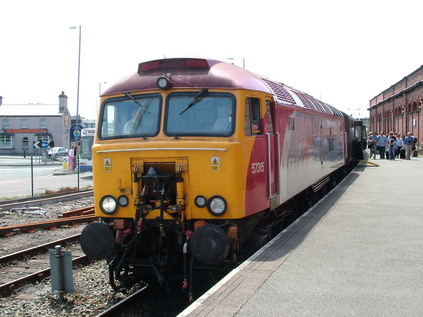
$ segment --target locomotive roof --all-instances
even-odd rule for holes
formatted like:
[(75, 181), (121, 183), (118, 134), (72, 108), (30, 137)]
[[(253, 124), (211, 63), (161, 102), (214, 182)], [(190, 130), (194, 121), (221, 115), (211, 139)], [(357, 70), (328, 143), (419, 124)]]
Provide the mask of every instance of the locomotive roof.
[(315, 111), (337, 116), (343, 116), (341, 112), (335, 108), (309, 95), (280, 83), (273, 81), (229, 63), (211, 59), (197, 58), (173, 58), (156, 60), (140, 63), (137, 72), (124, 78), (111, 87), (106, 90), (102, 95), (107, 95), (116, 93), (129, 92), (142, 89), (157, 89), (156, 81), (159, 77), (164, 76), (170, 79), (173, 88), (197, 88), (202, 87), (232, 89), (246, 89), (266, 92), (274, 95), (278, 104), (310, 109)]

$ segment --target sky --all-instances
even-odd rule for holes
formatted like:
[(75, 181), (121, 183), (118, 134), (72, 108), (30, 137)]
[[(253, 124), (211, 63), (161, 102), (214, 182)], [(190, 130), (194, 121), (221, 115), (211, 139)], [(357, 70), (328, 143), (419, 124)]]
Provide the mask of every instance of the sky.
[(79, 31), (81, 25), (79, 109), (80, 116), (95, 120), (98, 110), (99, 92), (126, 76), (136, 72), (140, 62), (167, 57), (199, 56), (232, 62), (253, 72), (303, 91), (349, 114), (359, 117), (367, 117), (370, 100), (423, 65), (423, 0), (357, 0), (353, 1), (333, 0), (215, 0), (211, 1), (191, 0), (112, 0), (14, 0), (0, 2), (0, 94), (3, 98), (3, 104), (29, 103), (58, 104), (58, 97), (63, 90), (68, 97), (68, 107), (72, 115), (76, 115), (78, 75)]

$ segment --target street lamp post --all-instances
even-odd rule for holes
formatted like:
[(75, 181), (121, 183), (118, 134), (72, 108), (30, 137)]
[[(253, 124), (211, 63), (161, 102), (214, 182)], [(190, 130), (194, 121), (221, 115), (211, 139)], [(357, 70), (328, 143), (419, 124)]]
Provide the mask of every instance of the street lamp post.
[(102, 84), (107, 84), (107, 82), (99, 82), (99, 97), (101, 95), (102, 87), (101, 88)]
[[(76, 130), (75, 128), (76, 133), (75, 138), (75, 142), (76, 146), (78, 145), (79, 137), (80, 137), (79, 124), (79, 101), (80, 81), (80, 69), (81, 49), (81, 25), (77, 26), (73, 26), (69, 28), (74, 29), (79, 28), (79, 37), (78, 58), (78, 72), (77, 87), (77, 91), (76, 112)], [(76, 158), (77, 178), (78, 190), (78, 192), (80, 188), (79, 175), (79, 162), (78, 155), (74, 158)]]
[(98, 102), (95, 108), (96, 111), (95, 114), (96, 119), (98, 115), (98, 111), (100, 100), (100, 98), (102, 90), (102, 84), (107, 84), (107, 82), (99, 82), (99, 91), (98, 95), (99, 97)]

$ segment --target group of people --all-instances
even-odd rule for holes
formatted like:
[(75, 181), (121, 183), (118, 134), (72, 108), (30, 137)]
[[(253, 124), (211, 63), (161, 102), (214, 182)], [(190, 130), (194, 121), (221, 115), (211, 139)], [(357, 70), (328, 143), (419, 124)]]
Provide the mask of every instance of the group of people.
[(370, 132), (367, 142), (370, 153), (370, 158), (376, 159), (376, 154), (380, 154), (380, 159), (384, 159), (395, 160), (395, 158), (404, 158), (409, 160), (415, 147), (417, 140), (415, 137), (413, 137), (411, 132), (408, 132), (407, 135), (391, 132), (386, 136), (382, 130), (378, 136), (376, 132)]

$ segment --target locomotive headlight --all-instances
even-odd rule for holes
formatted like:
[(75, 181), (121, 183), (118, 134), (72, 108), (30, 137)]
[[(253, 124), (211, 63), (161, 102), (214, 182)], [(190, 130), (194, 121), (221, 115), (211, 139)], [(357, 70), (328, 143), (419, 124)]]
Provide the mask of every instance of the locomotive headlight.
[(196, 206), (200, 208), (204, 207), (205, 205), (206, 207), (206, 202), (207, 202), (205, 197), (202, 195), (200, 195), (196, 197), (194, 201)]
[(104, 213), (109, 215), (114, 213), (116, 211), (117, 207), (117, 203), (114, 197), (109, 195), (105, 195), (100, 201), (100, 207), (101, 209)]
[(225, 213), (227, 209), (227, 205), (226, 200), (222, 197), (218, 195), (215, 195), (210, 198), (207, 204), (208, 211), (213, 215), (216, 216), (221, 216)]
[(171, 84), (169, 79), (165, 77), (159, 77), (156, 83), (158, 87), (158, 88), (163, 89), (167, 89), (169, 88)]
[(128, 205), (129, 201), (127, 196), (123, 195), (122, 195), (118, 197), (117, 201), (119, 205), (119, 206), (124, 207)]

